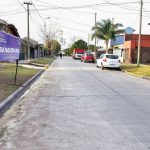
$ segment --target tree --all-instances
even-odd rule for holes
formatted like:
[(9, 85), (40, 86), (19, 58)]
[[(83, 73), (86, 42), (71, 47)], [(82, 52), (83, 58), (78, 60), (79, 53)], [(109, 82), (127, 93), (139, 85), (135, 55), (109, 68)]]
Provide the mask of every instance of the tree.
[(71, 50), (73, 50), (75, 48), (84, 49), (88, 49), (87, 43), (83, 40), (81, 39), (73, 43), (72, 47), (71, 45)]
[(52, 40), (51, 43), (51, 50), (53, 54), (57, 55), (61, 49), (61, 47), (60, 43), (56, 40)]
[(67, 49), (64, 49), (65, 54), (68, 56), (72, 55), (71, 54), (71, 49), (69, 48), (65, 48)]
[(88, 46), (88, 49), (93, 51), (93, 53), (95, 49), (95, 45), (91, 44)]
[(105, 41), (106, 47), (106, 53), (108, 53), (108, 44), (110, 39), (115, 39), (115, 35), (118, 34), (124, 33), (124, 30), (119, 28), (124, 26), (123, 25), (119, 23), (114, 24), (110, 19), (105, 19), (107, 20), (102, 19), (101, 21), (96, 23), (96, 26), (92, 27), (92, 31), (94, 31), (91, 38), (94, 39), (95, 36), (97, 39), (101, 39)]
[(42, 28), (41, 31), (42, 34), (41, 34), (45, 44), (45, 46), (48, 50), (47, 51), (47, 55), (55, 54), (57, 55), (61, 49), (60, 41), (58, 40), (60, 37), (62, 33), (62, 29), (61, 31), (57, 23), (55, 22), (56, 23), (51, 23), (47, 25), (46, 24), (45, 22), (45, 26), (44, 31)]
[(44, 46), (43, 56), (49, 56), (49, 49), (48, 48)]

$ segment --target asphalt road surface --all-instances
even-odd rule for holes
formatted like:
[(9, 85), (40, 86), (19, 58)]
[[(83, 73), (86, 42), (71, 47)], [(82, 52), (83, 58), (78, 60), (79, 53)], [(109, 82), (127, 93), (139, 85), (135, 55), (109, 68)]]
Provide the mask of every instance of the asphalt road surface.
[(150, 150), (150, 81), (129, 75), (117, 70), (101, 70), (96, 68), (96, 64), (82, 63), (80, 61), (65, 57), (61, 58), (63, 59), (58, 58), (54, 62), (20, 99), (15, 106), (10, 109), (0, 121), (1, 125), (0, 144), (0, 150), (77, 150)]

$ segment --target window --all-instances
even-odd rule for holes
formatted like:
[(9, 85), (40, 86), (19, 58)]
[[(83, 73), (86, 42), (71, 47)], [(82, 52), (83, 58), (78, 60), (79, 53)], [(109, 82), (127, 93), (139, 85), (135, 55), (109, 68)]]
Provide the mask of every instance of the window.
[(116, 55), (106, 55), (106, 58), (114, 59), (118, 59), (118, 56)]
[(93, 56), (93, 54), (87, 53), (87, 56)]
[(100, 57), (100, 59), (103, 58), (104, 55), (102, 54)]
[(83, 52), (76, 52), (76, 54), (83, 54)]

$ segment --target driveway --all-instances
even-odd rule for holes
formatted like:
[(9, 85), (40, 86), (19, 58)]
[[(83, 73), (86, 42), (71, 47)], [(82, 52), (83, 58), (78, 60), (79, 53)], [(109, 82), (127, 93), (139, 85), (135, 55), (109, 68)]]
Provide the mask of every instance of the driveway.
[(0, 121), (2, 129), (0, 140), (0, 150), (8, 150), (6, 149), (14, 150), (146, 150), (150, 149), (150, 81), (143, 79), (131, 76), (122, 72), (114, 70), (105, 70), (101, 71), (100, 69), (96, 68), (96, 64), (82, 63), (80, 61), (74, 60), (68, 57), (63, 57), (63, 59), (56, 59), (51, 66), (44, 73), (20, 99), (18, 103), (11, 109), (10, 109)]

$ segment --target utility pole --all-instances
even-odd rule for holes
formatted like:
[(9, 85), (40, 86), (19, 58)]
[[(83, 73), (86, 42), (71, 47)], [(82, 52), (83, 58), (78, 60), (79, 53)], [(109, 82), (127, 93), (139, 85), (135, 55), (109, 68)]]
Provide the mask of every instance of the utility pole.
[(88, 50), (89, 50), (90, 38), (90, 33), (88, 33)]
[(29, 5), (31, 5), (33, 4), (29, 2), (25, 2), (23, 3), (27, 5), (27, 32), (28, 38), (27, 42), (28, 48), (28, 63), (30, 60), (30, 45), (29, 41), (30, 37), (29, 22)]
[(97, 13), (95, 13), (95, 50), (94, 48), (95, 56), (95, 60), (97, 56), (96, 57), (97, 51), (97, 46), (96, 41), (97, 41), (96, 37), (96, 33), (97, 23), (96, 25), (97, 19)]
[(139, 29), (139, 34), (138, 43), (138, 47), (137, 60), (137, 65), (139, 68), (140, 64), (141, 50), (141, 36), (142, 22), (142, 10), (143, 4), (143, 0), (141, 0), (140, 5), (140, 16)]

